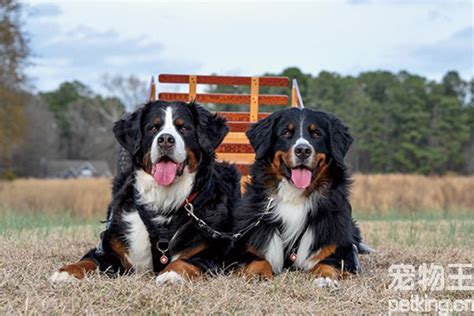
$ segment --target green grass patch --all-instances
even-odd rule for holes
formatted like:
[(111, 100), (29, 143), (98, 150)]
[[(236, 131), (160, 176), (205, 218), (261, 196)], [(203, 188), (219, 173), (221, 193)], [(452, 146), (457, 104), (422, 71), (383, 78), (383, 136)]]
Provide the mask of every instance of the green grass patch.
[[(356, 214), (357, 220), (363, 225), (362, 234), (367, 241), (374, 247), (394, 242), (408, 246), (413, 246), (422, 244), (428, 246), (452, 246), (457, 245), (462, 246), (474, 243), (474, 216), (469, 214), (433, 212), (435, 213), (415, 213), (410, 215), (400, 214), (371, 215), (361, 214)], [(84, 226), (85, 230), (97, 233), (104, 229), (105, 225), (100, 223), (100, 218), (88, 219), (74, 216), (66, 212), (62, 214), (26, 213), (1, 210), (0, 215), (0, 236), (9, 237), (27, 236), (34, 234), (44, 239), (52, 234), (63, 234), (68, 235), (77, 229), (82, 230), (79, 226)]]
[(5, 212), (0, 215), (0, 235), (15, 233), (19, 233), (26, 230), (49, 229), (58, 227), (67, 228), (79, 225), (92, 225), (94, 224), (99, 225), (99, 219), (85, 219), (72, 216), (68, 213), (64, 213), (63, 215), (35, 214), (28, 213), (26, 214), (16, 214), (12, 212)]
[(466, 213), (442, 212), (438, 211), (428, 212), (416, 212), (408, 214), (404, 213), (395, 212), (386, 214), (373, 214), (354, 211), (353, 214), (356, 220), (361, 221), (420, 221), (418, 220), (427, 221), (452, 220), (462, 220), (460, 221), (469, 220), (474, 220), (474, 213)]

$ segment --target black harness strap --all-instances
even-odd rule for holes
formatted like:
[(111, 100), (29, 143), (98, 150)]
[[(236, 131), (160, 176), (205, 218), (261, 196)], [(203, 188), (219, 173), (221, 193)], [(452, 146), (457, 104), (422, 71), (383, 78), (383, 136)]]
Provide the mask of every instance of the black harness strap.
[[(291, 251), (287, 252), (285, 248), (285, 267), (286, 266), (292, 266), (296, 260), (297, 258), (297, 254), (299, 247), (299, 245), (301, 241), (309, 226), (309, 221), (307, 217), (306, 222), (306, 223), (304, 227), (298, 237), (294, 242), (291, 247)], [(286, 257), (286, 252), (290, 254), (287, 255)]]
[[(166, 267), (170, 260), (171, 255), (169, 247), (172, 239), (178, 230), (178, 226), (180, 222), (178, 219), (179, 215), (185, 213), (179, 212), (173, 214), (178, 218), (173, 218), (166, 224), (159, 224), (154, 221), (153, 218), (156, 212), (146, 209), (142, 204), (137, 204), (137, 211), (148, 232), (150, 241), (154, 272), (160, 272)], [(206, 194), (200, 194), (204, 192), (195, 191), (188, 196), (183, 204), (177, 209), (180, 210), (186, 205), (196, 200), (196, 204), (203, 203), (199, 200), (207, 201)], [(211, 183), (209, 183), (206, 193), (211, 187)]]
[(169, 261), (170, 254), (169, 249), (169, 244), (173, 236), (177, 230), (177, 224), (175, 220), (171, 220), (168, 224), (158, 224), (152, 220), (154, 212), (146, 209), (143, 205), (137, 205), (137, 211), (146, 228), (149, 235), (153, 264), (153, 268), (155, 272), (159, 272), (165, 268)]

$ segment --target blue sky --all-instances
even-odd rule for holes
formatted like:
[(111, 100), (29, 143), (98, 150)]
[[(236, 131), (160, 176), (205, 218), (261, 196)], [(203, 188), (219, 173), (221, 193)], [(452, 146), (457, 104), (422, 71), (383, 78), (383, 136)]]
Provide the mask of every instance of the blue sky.
[(27, 1), (25, 22), (34, 55), (27, 71), (36, 90), (52, 90), (65, 80), (78, 79), (95, 89), (99, 89), (101, 75), (106, 74), (134, 75), (148, 81), (151, 75), (166, 72), (177, 73), (257, 75), (266, 72), (278, 72), (289, 66), (299, 66), (304, 72), (316, 74), (323, 70), (333, 71), (346, 75), (355, 75), (360, 72), (380, 69), (394, 71), (405, 70), (439, 80), (447, 70), (458, 70), (466, 80), (473, 76), (474, 41), (473, 2), (450, 0), (405, 1), (375, 0), (337, 0), (333, 1), (281, 2), (260, 1), (230, 2), (226, 1), (196, 2), (169, 1), (165, 2), (63, 1), (57, 2)]

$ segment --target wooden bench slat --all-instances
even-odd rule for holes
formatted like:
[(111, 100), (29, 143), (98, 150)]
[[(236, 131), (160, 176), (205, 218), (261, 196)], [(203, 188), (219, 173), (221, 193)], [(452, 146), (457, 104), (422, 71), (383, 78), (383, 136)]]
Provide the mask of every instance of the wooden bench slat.
[[(228, 121), (234, 121), (249, 122), (250, 120), (250, 113), (248, 112), (232, 112), (218, 111), (217, 114), (224, 117), (228, 119)], [(272, 113), (259, 113), (258, 119), (260, 120), (269, 116)]]
[(229, 132), (225, 137), (223, 141), (223, 143), (234, 143), (245, 144), (249, 144), (249, 141), (244, 132)]
[[(231, 86), (240, 85), (251, 85), (251, 77), (245, 76), (228, 76), (206, 75), (197, 75), (197, 83), (200, 84), (225, 85), (233, 85)], [(289, 77), (259, 77), (259, 85), (264, 86), (287, 87), (289, 83)], [(164, 83), (181, 83), (185, 84), (189, 83), (189, 75), (169, 74), (159, 74), (159, 82)]]
[[(205, 93), (201, 93), (196, 95), (196, 102), (205, 103), (216, 103), (233, 104), (248, 105), (250, 103), (251, 97), (249, 94), (223, 94)], [(289, 98), (285, 95), (259, 95), (259, 105), (288, 105)], [(189, 98), (189, 93), (166, 93), (162, 92), (164, 93), (159, 93), (159, 99), (166, 101), (181, 101), (188, 102)]]
[(223, 143), (217, 148), (216, 152), (219, 153), (254, 153), (253, 148), (250, 144), (236, 143)]
[(255, 159), (255, 154), (253, 153), (217, 153), (217, 159), (219, 160), (223, 160), (238, 164), (241, 163), (246, 164), (253, 163)]
[(231, 132), (246, 132), (250, 127), (252, 123), (250, 122), (232, 121), (228, 121), (227, 123), (229, 127)]

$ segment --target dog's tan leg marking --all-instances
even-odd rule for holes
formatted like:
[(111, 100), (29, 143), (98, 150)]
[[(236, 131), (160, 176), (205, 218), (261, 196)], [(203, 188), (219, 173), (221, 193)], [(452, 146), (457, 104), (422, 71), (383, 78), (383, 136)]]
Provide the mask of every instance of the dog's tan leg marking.
[(340, 271), (334, 267), (330, 265), (324, 264), (317, 264), (317, 265), (313, 267), (314, 268), (309, 271), (317, 277), (328, 277), (333, 279), (337, 279), (340, 275)]
[(273, 275), (272, 268), (271, 264), (258, 253), (255, 247), (249, 246), (246, 251), (258, 257), (259, 258), (254, 260), (245, 266), (239, 273), (248, 279), (254, 279), (256, 278), (262, 280), (268, 279), (269, 280), (273, 279)]
[(337, 281), (342, 275), (340, 270), (333, 266), (326, 264), (320, 262), (325, 259), (334, 254), (337, 248), (336, 245), (329, 245), (319, 249), (316, 253), (314, 253), (310, 259), (311, 260), (316, 263), (315, 265), (309, 272), (315, 276), (315, 282), (317, 286), (321, 288), (330, 287), (335, 288), (339, 287), (339, 283)]
[(176, 260), (180, 259), (185, 260), (183, 259), (188, 259), (194, 256), (200, 252), (206, 249), (208, 247), (204, 244), (199, 244), (199, 245), (193, 248), (189, 248), (177, 254), (176, 259)]
[[(86, 258), (78, 262), (67, 265), (61, 268), (51, 276), (50, 280), (54, 282), (58, 282), (69, 281), (76, 279), (80, 280), (84, 278), (87, 274), (96, 270), (98, 266), (94, 260)], [(118, 256), (124, 269), (131, 269), (132, 267), (127, 258), (127, 251), (125, 245), (120, 241), (116, 239), (111, 239), (111, 245), (112, 249)]]
[(329, 245), (321, 248), (312, 255), (309, 260), (315, 262), (315, 266), (310, 270), (310, 274), (311, 273), (318, 277), (326, 277), (335, 278), (339, 277), (340, 273), (335, 267), (325, 264), (318, 263), (334, 254), (337, 248), (336, 245)]
[(85, 259), (73, 264), (67, 265), (61, 268), (50, 277), (51, 282), (68, 282), (74, 280), (80, 280), (84, 278), (86, 274), (97, 269), (97, 264), (93, 260), (89, 259)]
[(179, 259), (169, 264), (162, 272), (163, 273), (173, 271), (179, 274), (185, 278), (190, 280), (199, 277), (202, 273), (202, 272), (198, 267), (183, 260)]
[(262, 280), (268, 279), (269, 280), (273, 279), (273, 275), (272, 268), (271, 264), (265, 259), (258, 259), (251, 262), (244, 268), (243, 273), (246, 278), (251, 279), (256, 278)]
[(316, 264), (334, 254), (337, 248), (336, 245), (328, 245), (319, 249), (314, 253), (310, 256), (309, 260), (310, 260), (316, 263)]
[(184, 261), (196, 255), (207, 248), (203, 243), (193, 248), (190, 248), (178, 254), (176, 259), (172, 262), (162, 271), (156, 279), (156, 283), (160, 285), (164, 283), (180, 283), (187, 280), (193, 280), (201, 276), (202, 272), (199, 268), (194, 265)]
[(124, 244), (120, 241), (116, 239), (112, 239), (111, 241), (111, 245), (112, 249), (119, 257), (120, 261), (122, 265), (125, 270), (128, 270), (132, 268), (132, 264), (130, 262), (129, 263), (127, 250)]
[(186, 262), (183, 260), (179, 259), (172, 262), (162, 271), (160, 273), (156, 279), (156, 283), (159, 285), (167, 283), (181, 283), (185, 281), (194, 280), (201, 276), (203, 272), (199, 268), (192, 264)]

